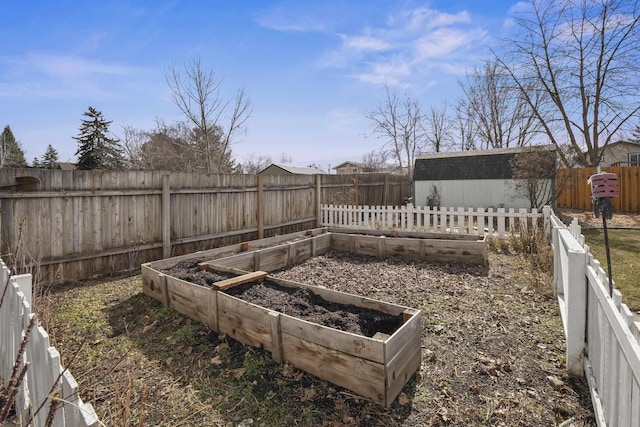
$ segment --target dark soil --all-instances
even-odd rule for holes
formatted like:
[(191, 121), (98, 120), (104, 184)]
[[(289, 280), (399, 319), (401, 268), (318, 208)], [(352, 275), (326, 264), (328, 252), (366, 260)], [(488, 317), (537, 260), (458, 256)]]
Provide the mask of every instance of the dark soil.
[(373, 338), (377, 331), (391, 336), (402, 324), (402, 317), (394, 316), (374, 310), (348, 305), (329, 302), (305, 288), (288, 288), (280, 286), (272, 282), (267, 281), (262, 283), (250, 283), (231, 288), (226, 292), (241, 299), (272, 310), (324, 326)]
[[(173, 267), (168, 269), (162, 270), (162, 272), (170, 276), (193, 283), (204, 286), (211, 286), (213, 283), (221, 281), (235, 276), (229, 273), (217, 272), (209, 269), (201, 270), (198, 268), (198, 264), (205, 261), (205, 259), (192, 259), (180, 262)], [(209, 261), (211, 258), (207, 258)]]

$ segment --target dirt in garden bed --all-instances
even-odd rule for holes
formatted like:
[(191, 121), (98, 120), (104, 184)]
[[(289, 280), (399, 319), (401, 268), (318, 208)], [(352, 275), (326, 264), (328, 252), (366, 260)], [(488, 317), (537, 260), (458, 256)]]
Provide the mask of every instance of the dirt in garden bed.
[(402, 324), (402, 317), (390, 315), (379, 311), (355, 306), (329, 302), (305, 288), (286, 288), (269, 281), (259, 283), (250, 283), (231, 288), (226, 292), (243, 300), (285, 314), (314, 323), (347, 332), (372, 337), (378, 332), (391, 336)]
[[(213, 283), (227, 279), (235, 276), (234, 274), (214, 271), (209, 269), (200, 270), (198, 264), (211, 259), (197, 258), (199, 259), (192, 259), (179, 262), (173, 267), (162, 270), (164, 274), (183, 280), (203, 286), (211, 286)], [(225, 254), (227, 257), (229, 254)]]
[[(254, 282), (241, 285), (229, 289), (225, 292), (256, 305), (327, 327), (373, 338), (377, 331), (391, 336), (402, 324), (402, 317), (390, 315), (379, 311), (355, 306), (329, 302), (305, 288), (290, 288), (284, 287), (270, 281), (259, 283)], [(163, 270), (165, 274), (193, 283), (204, 286), (210, 286), (214, 283), (236, 276), (230, 273), (218, 272), (210, 269), (200, 270), (198, 265), (204, 259), (193, 259), (180, 262), (173, 267)]]

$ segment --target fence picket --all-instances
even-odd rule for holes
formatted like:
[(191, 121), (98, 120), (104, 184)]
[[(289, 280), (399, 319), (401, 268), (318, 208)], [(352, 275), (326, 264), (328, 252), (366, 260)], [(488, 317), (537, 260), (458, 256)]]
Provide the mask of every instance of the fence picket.
[[(26, 346), (23, 363), (30, 363), (26, 375), (14, 400), (16, 415), (19, 425), (45, 426), (53, 398), (59, 398), (59, 406), (52, 419), (52, 426), (97, 427), (100, 423), (92, 406), (82, 402), (77, 393), (77, 385), (68, 372), (61, 376), (63, 370), (60, 364), (60, 356), (57, 350), (49, 345), (48, 333), (36, 321)], [(0, 278), (3, 282), (2, 290), (8, 286), (4, 301), (0, 308), (0, 377), (6, 385), (8, 382), (25, 333), (35, 315), (30, 304), (32, 280), (31, 275), (22, 275), (10, 277), (9, 269), (0, 260)], [(68, 390), (72, 383), (75, 384), (75, 391)], [(39, 406), (43, 407), (36, 413)]]
[[(583, 359), (583, 372), (587, 375), (598, 424), (619, 425), (640, 425), (640, 341), (635, 331), (635, 322), (632, 313), (626, 305), (622, 303), (622, 294), (616, 289), (610, 297), (608, 279), (599, 261), (594, 258), (584, 240), (576, 219), (569, 226), (565, 226), (551, 213), (550, 218), (553, 225), (551, 229), (554, 258), (554, 275), (559, 303), (565, 300), (567, 314), (562, 316), (567, 342), (567, 367), (576, 366), (578, 360)], [(585, 254), (580, 262), (585, 267), (583, 273), (572, 272), (568, 265), (568, 260), (579, 250)], [(585, 331), (584, 325), (578, 325), (577, 329), (571, 313), (576, 310), (586, 317), (586, 330), (584, 339), (576, 343), (575, 332)], [(575, 293), (585, 289), (586, 282), (586, 308), (575, 304)], [(568, 352), (572, 348), (572, 355)]]

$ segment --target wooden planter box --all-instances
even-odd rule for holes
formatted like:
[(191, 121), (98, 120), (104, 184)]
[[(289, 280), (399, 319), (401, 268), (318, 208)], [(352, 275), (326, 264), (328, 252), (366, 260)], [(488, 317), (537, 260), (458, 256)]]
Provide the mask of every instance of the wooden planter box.
[[(226, 334), (243, 343), (268, 349), (278, 363), (288, 362), (296, 367), (354, 392), (386, 407), (390, 406), (421, 363), (421, 314), (419, 310), (307, 284), (288, 281), (268, 276), (268, 272), (279, 270), (333, 250), (378, 256), (394, 255), (435, 261), (486, 262), (486, 246), (484, 240), (425, 239), (412, 236), (396, 237), (356, 234), (346, 234), (317, 229), (303, 235), (294, 234), (296, 241), (287, 241), (286, 236), (277, 237), (284, 243), (256, 241), (149, 263), (142, 265), (143, 287), (144, 293), (218, 332)], [(266, 277), (281, 286), (307, 289), (330, 302), (372, 309), (395, 316), (402, 316), (403, 323), (391, 336), (377, 334), (371, 337), (345, 332), (306, 321), (247, 302), (223, 292), (228, 286), (262, 280)], [(181, 261), (228, 253), (232, 255), (199, 263), (199, 267), (237, 274), (235, 278), (219, 282), (210, 287), (201, 286), (163, 274), (160, 270), (171, 268)]]

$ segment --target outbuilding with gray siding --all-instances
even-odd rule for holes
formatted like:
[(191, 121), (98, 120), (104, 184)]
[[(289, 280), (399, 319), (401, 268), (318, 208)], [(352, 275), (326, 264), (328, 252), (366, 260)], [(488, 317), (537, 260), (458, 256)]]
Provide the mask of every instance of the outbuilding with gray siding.
[[(415, 161), (414, 176), (414, 204), (419, 205), (431, 205), (436, 195), (441, 207), (530, 208), (531, 202), (517, 187), (517, 183), (524, 180), (514, 179), (514, 160), (517, 155), (527, 155), (527, 153), (547, 153), (555, 158), (556, 154), (554, 145), (496, 149), (458, 152), (432, 153), (420, 155)], [(540, 175), (540, 180), (550, 180), (548, 187), (555, 191), (555, 173)]]

